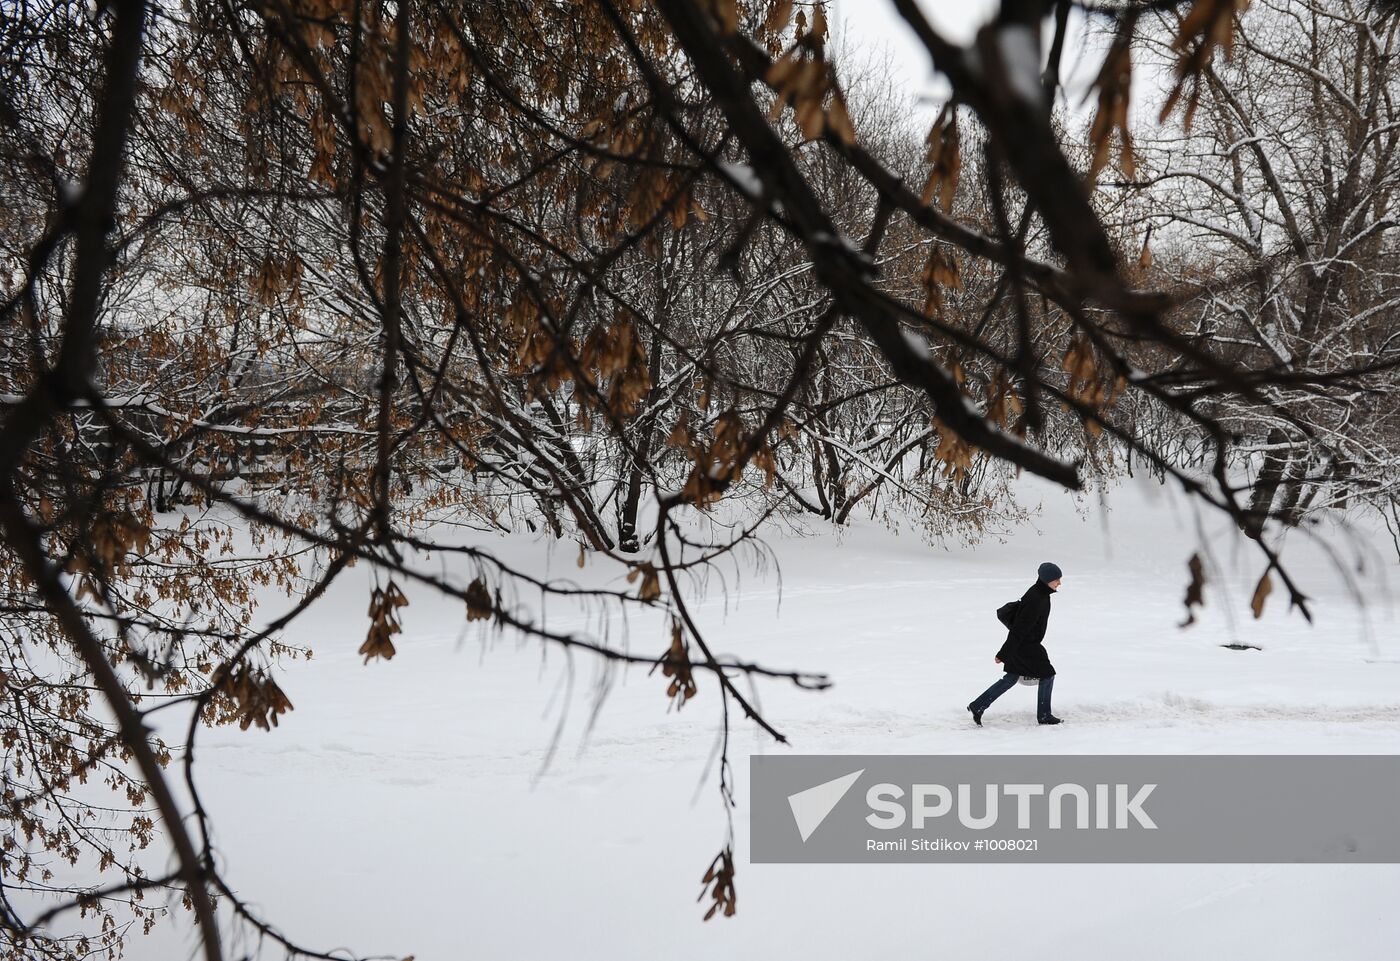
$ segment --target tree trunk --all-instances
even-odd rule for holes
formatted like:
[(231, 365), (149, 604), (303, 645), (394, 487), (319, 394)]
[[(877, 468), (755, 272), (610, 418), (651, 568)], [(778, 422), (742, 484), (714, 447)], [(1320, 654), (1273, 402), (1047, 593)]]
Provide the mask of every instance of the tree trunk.
[(657, 433), (655, 420), (660, 390), (659, 386), (662, 352), (662, 337), (654, 334), (649, 359), (649, 369), (651, 385), (647, 400), (647, 408), (640, 420), (636, 456), (629, 468), (626, 494), (622, 505), (619, 526), (619, 550), (625, 553), (637, 553), (641, 547), (637, 531), (638, 516), (644, 479), (644, 467), (649, 464)]
[[(1264, 462), (1253, 486), (1247, 515), (1242, 526), (1245, 533), (1256, 539), (1261, 535), (1292, 457), (1291, 449), (1282, 451), (1270, 449), (1265, 454)], [(1271, 448), (1283, 445), (1288, 439), (1282, 430), (1275, 428), (1270, 431), (1266, 444)]]

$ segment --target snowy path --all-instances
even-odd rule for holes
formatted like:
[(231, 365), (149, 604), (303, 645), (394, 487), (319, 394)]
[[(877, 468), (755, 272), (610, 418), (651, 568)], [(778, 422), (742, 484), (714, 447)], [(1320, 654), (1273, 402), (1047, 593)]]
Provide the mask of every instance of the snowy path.
[[(363, 636), (363, 573), (355, 571), (298, 637), (317, 649), (314, 661), (288, 669), (283, 686), (297, 706), (275, 733), (205, 732), (199, 762), (230, 879), (303, 943), (450, 961), (465, 957), (526, 959), (926, 957), (1178, 959), (1201, 950), (1242, 959), (1391, 958), (1400, 947), (1400, 916), (1393, 907), (1400, 866), (1134, 865), (958, 865), (776, 866), (747, 864), (746, 755), (776, 749), (740, 725), (733, 749), (741, 807), (736, 814), (739, 916), (700, 925), (699, 876), (724, 840), (725, 820), (708, 767), (718, 713), (711, 685), (681, 713), (667, 712), (663, 682), (637, 669), (615, 677), (590, 730), (600, 676), (594, 663), (506, 640), (466, 634), (456, 607), (413, 594), (398, 658), (364, 667), (354, 652)], [(1085, 522), (1055, 496), (1033, 532), (973, 550), (941, 551), (865, 524), (843, 536), (777, 540), (783, 590), (747, 571), (737, 604), (714, 589), (699, 613), (715, 647), (771, 665), (830, 671), (836, 687), (822, 695), (761, 683), (760, 706), (802, 753), (1392, 753), (1400, 749), (1400, 633), (1383, 596), (1400, 586), (1393, 556), (1372, 567), (1367, 590), (1377, 602), (1362, 617), (1319, 553), (1297, 550), (1296, 566), (1316, 600), (1319, 627), (1310, 628), (1275, 595), (1262, 622), (1250, 621), (1246, 604), (1259, 563), (1217, 542), (1217, 555), (1231, 566), (1233, 620), (1214, 582), (1197, 626), (1179, 631), (1186, 559), (1196, 546), (1191, 518), (1130, 489), (1115, 495), (1107, 529), (1095, 512)], [(994, 607), (1023, 590), (1044, 558), (1066, 569), (1046, 642), (1057, 665), (1056, 710), (1068, 722), (1056, 730), (1035, 727), (1032, 688), (1013, 688), (975, 729), (961, 707), (996, 676)], [(131, 955), (161, 961), (185, 954), (166, 925)], [(658, 622), (627, 625), (633, 649), (659, 653), (666, 643)], [(502, 546), (517, 562), (539, 561), (541, 546), (515, 541)], [(567, 547), (552, 559), (557, 576), (578, 575)], [(557, 753), (541, 766), (563, 718)], [(1263, 650), (1225, 650), (1228, 642), (1258, 644)]]

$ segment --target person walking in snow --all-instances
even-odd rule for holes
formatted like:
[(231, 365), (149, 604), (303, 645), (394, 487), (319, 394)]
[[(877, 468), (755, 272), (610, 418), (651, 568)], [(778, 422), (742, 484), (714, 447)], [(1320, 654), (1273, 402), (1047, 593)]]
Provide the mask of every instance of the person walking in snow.
[(1037, 582), (1026, 591), (1005, 622), (1009, 630), (1007, 638), (996, 656), (996, 662), (1003, 665), (1004, 675), (967, 706), (976, 724), (980, 727), (982, 715), (995, 700), (1022, 679), (1038, 679), (1037, 719), (1039, 724), (1058, 724), (1062, 721), (1051, 713), (1051, 697), (1055, 672), (1043, 644), (1051, 606), (1051, 596), (1061, 585), (1062, 571), (1057, 565), (1047, 562), (1039, 565)]

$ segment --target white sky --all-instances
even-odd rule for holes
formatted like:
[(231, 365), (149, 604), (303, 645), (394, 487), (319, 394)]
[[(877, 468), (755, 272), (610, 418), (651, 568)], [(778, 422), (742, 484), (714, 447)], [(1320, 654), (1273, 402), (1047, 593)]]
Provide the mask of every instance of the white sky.
[[(942, 100), (948, 93), (947, 85), (934, 74), (927, 52), (889, 0), (832, 0), (831, 28), (834, 42), (844, 48), (888, 48), (898, 84), (909, 91), (919, 100)], [(935, 28), (951, 40), (960, 43), (969, 43), (979, 27), (991, 19), (999, 5), (999, 0), (918, 0), (918, 4)]]
[[(893, 81), (920, 104), (920, 113), (929, 112), (929, 119), (948, 94), (948, 85), (933, 72), (928, 54), (889, 0), (831, 0), (830, 17), (833, 42), (839, 49), (888, 49)], [(950, 40), (963, 44), (971, 43), (979, 27), (993, 18), (1000, 0), (916, 0), (935, 28)], [(1077, 11), (1071, 18), (1071, 37), (1066, 46), (1063, 67), (1070, 96), (1068, 105), (1076, 113), (1080, 112), (1084, 92), (1097, 71), (1099, 61), (1085, 45), (1081, 18)], [(1045, 43), (1050, 43), (1050, 25), (1047, 20)]]

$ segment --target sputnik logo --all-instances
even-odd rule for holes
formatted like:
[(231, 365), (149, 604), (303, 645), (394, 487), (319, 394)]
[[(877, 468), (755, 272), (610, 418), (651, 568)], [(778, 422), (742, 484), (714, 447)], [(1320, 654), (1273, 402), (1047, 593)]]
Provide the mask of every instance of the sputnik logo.
[(797, 827), (804, 843), (817, 829), (865, 770), (861, 769), (788, 796), (788, 801)]

